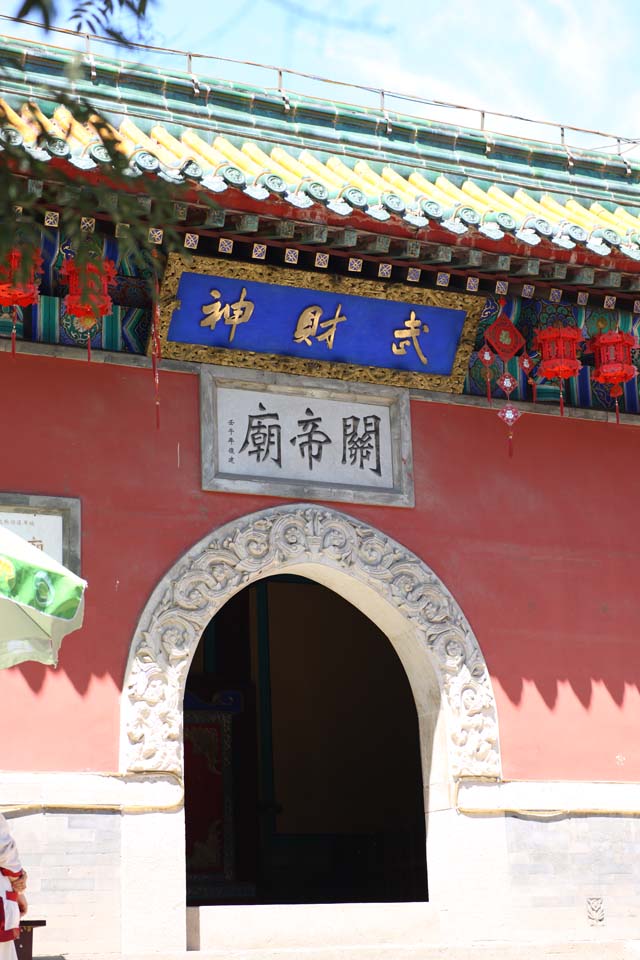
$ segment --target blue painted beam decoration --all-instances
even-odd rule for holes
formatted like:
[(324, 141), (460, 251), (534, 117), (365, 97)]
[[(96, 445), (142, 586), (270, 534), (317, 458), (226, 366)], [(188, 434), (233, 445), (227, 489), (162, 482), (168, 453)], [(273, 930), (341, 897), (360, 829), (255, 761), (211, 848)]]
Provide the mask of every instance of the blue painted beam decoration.
[(163, 355), (240, 366), (246, 365), (319, 376), (456, 390), (458, 372), (461, 386), (475, 328), (484, 300), (477, 298), (369, 281), (225, 261), (209, 261), (196, 258), (198, 263), (179, 261), (179, 276), (169, 264), (161, 299), (166, 306), (162, 315)]

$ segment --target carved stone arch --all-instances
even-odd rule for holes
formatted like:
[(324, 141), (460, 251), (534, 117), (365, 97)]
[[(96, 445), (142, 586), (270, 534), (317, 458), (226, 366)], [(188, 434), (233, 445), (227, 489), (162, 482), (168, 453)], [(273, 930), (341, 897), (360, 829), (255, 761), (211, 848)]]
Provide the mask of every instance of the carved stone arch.
[[(428, 660), (437, 681), (445, 723), (449, 774), (500, 778), (501, 770), (496, 707), (491, 682), (481, 650), (462, 611), (442, 582), (416, 555), (371, 526), (327, 507), (305, 504), (275, 506), (230, 522), (196, 544), (171, 568), (150, 597), (134, 635), (125, 676), (122, 706), (121, 769), (132, 772), (169, 772), (182, 775), (182, 702), (189, 666), (205, 625), (231, 596), (258, 579), (282, 572), (302, 572), (332, 586), (332, 577), (356, 584), (373, 609), (385, 607), (402, 624), (403, 643), (411, 645)], [(407, 670), (415, 694), (417, 679)], [(361, 609), (368, 614), (368, 604), (361, 602)]]

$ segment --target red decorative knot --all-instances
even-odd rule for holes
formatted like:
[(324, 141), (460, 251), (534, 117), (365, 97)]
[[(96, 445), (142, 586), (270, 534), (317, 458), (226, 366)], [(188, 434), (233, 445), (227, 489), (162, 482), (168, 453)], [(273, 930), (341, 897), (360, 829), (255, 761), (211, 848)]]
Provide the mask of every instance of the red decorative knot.
[(513, 442), (514, 428), (521, 415), (520, 411), (509, 401), (497, 414), (499, 418), (503, 421), (507, 428), (507, 432), (508, 454), (510, 458), (513, 456)]
[(488, 367), (492, 365), (496, 359), (494, 354), (489, 347), (485, 344), (479, 351), (478, 356), (482, 364), (486, 367)]
[(516, 378), (509, 373), (505, 371), (497, 381), (498, 385), (508, 397), (518, 385)]
[[(503, 311), (489, 327), (485, 333), (485, 338), (501, 359), (506, 361), (512, 359), (519, 350), (523, 347), (525, 342), (524, 338), (507, 315)], [(501, 300), (501, 305), (504, 306), (504, 300)]]
[(37, 302), (39, 294), (39, 281), (37, 277), (41, 269), (42, 259), (39, 251), (25, 252), (19, 248), (11, 248), (4, 262), (0, 264), (0, 306), (13, 307), (23, 307)]
[(485, 372), (487, 393), (487, 400), (490, 407), (492, 405), (491, 388), (491, 369), (490, 369), (496, 358), (494, 353), (491, 350), (486, 343), (478, 352), (478, 357), (485, 368)]
[(578, 344), (584, 339), (581, 332), (577, 327), (557, 325), (544, 328), (536, 331), (536, 348), (540, 350), (541, 360), (538, 372), (540, 376), (546, 379), (558, 379), (562, 380), (575, 376), (583, 366), (576, 356)]
[(634, 335), (615, 330), (599, 334), (590, 340), (588, 346), (595, 356), (595, 368), (591, 378), (597, 382), (609, 385), (611, 396), (616, 397), (622, 394), (622, 384), (628, 382), (636, 376), (637, 370), (631, 360), (631, 351), (638, 347), (638, 340)]
[(520, 417), (521, 415), (520, 411), (510, 403), (508, 403), (496, 414), (501, 418), (508, 428), (512, 428)]
[(534, 358), (528, 355), (525, 351), (518, 359), (518, 364), (525, 374), (530, 375), (537, 362)]
[[(100, 319), (112, 311), (112, 301), (107, 289), (115, 282), (116, 276), (115, 265), (112, 260), (86, 261), (79, 266), (74, 258), (65, 259), (60, 275), (68, 285), (69, 291), (64, 301), (67, 313), (76, 318), (83, 328), (89, 329)], [(84, 276), (79, 273), (82, 268)]]

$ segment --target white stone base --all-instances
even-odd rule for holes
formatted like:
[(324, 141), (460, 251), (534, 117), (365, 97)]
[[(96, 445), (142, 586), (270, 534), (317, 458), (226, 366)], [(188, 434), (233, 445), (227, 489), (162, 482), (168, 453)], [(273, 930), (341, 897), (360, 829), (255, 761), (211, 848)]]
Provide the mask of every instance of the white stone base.
[[(6, 774), (0, 784), (0, 801), (16, 807), (56, 801), (61, 808), (14, 811), (9, 820), (29, 876), (30, 916), (47, 921), (47, 927), (35, 932), (36, 956), (65, 956), (73, 960), (104, 957), (186, 957), (187, 929), (190, 946), (200, 948), (202, 960), (286, 960), (390, 959), (427, 960), (434, 956), (463, 960), (471, 944), (481, 941), (502, 957), (591, 957), (640, 958), (640, 816), (632, 815), (639, 786), (630, 784), (463, 784), (457, 792), (433, 781), (428, 792), (427, 841), (430, 903), (203, 907), (187, 914), (185, 903), (184, 821), (183, 809), (149, 810), (156, 804), (180, 801), (175, 785), (155, 781), (139, 784), (91, 775), (16, 775)], [(74, 796), (87, 803), (111, 808), (80, 811), (63, 808)], [(538, 953), (517, 953), (536, 942)], [(460, 948), (456, 954), (443, 953), (444, 946)]]
[[(205, 953), (211, 952), (228, 955), (233, 952), (269, 951), (342, 951), (391, 945), (402, 948), (441, 942), (438, 910), (425, 903), (411, 903), (355, 904), (273, 905), (247, 905), (189, 908), (192, 932), (199, 926), (199, 949)], [(198, 940), (194, 938), (189, 945), (192, 950)], [(195, 915), (199, 916), (199, 925), (195, 921)]]
[(79, 960), (96, 956), (119, 957), (134, 953), (154, 954), (171, 950), (178, 954), (186, 950), (186, 923), (183, 812), (121, 815), (113, 812), (61, 812), (35, 813), (10, 818), (10, 827), (20, 850), (22, 862), (29, 875), (28, 897), (31, 919), (45, 919), (47, 926), (34, 931), (35, 956), (57, 957), (61, 955)]

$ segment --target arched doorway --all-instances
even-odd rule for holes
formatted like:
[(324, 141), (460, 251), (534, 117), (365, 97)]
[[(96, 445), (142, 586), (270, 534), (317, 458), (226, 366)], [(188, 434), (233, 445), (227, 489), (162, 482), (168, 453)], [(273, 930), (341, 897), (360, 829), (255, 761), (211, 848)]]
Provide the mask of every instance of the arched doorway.
[[(473, 901), (484, 866), (484, 850), (469, 850), (468, 837), (454, 811), (455, 782), (462, 777), (500, 780), (501, 770), (496, 705), (483, 654), (461, 609), (441, 581), (419, 557), (375, 528), (328, 507), (308, 504), (281, 505), (233, 520), (200, 541), (175, 563), (154, 589), (136, 628), (125, 673), (121, 711), (121, 771), (126, 774), (183, 776), (183, 698), (189, 668), (205, 627), (226, 602), (250, 584), (276, 574), (300, 575), (328, 587), (361, 611), (385, 634), (401, 661), (410, 684), (418, 716), (426, 825), (430, 905), (446, 912)], [(163, 902), (170, 903), (171, 922), (174, 927), (182, 910), (186, 928), (184, 809), (151, 816), (147, 829), (155, 829), (153, 817), (160, 816)], [(126, 846), (126, 863), (140, 883), (140, 865), (147, 863), (147, 834), (132, 827)], [(463, 875), (450, 869), (451, 860), (464, 858), (468, 868)], [(236, 912), (227, 916), (232, 943), (236, 941)], [(133, 930), (139, 919), (131, 902), (129, 927)], [(227, 912), (244, 908), (213, 907)], [(219, 933), (222, 917), (213, 923)]]
[(190, 907), (223, 903), (304, 903), (418, 901), (427, 899), (425, 824), (418, 717), (407, 676), (388, 638), (366, 616), (332, 590), (301, 576), (279, 575), (257, 581), (232, 597), (207, 625), (191, 665), (185, 691), (185, 808), (187, 863), (187, 901)]

